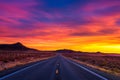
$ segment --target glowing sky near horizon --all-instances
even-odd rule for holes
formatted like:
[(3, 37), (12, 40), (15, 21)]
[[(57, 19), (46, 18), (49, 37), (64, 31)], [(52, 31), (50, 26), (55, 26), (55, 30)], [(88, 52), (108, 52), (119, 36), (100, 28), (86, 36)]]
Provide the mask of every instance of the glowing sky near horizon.
[(36, 48), (42, 50), (50, 50), (63, 49), (63, 48), (76, 50), (85, 51), (90, 51), (113, 52), (120, 53), (120, 0), (0, 0), (0, 43), (10, 43), (21, 42), (29, 47)]

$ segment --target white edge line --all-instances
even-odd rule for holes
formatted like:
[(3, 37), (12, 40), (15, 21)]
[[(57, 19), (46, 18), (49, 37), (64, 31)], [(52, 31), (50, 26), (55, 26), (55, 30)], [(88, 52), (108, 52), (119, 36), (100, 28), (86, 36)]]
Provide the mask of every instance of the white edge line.
[(92, 71), (76, 63), (68, 60), (70, 62), (78, 66), (83, 69), (96, 76), (104, 80), (108, 80), (108, 79)]
[[(13, 75), (23, 71), (33, 67), (40, 64), (40, 62), (37, 63), (32, 65), (19, 70), (9, 74), (4, 76), (0, 78), (0, 80), (2, 80), (11, 76), (13, 76)], [(43, 62), (45, 62), (44, 60)]]

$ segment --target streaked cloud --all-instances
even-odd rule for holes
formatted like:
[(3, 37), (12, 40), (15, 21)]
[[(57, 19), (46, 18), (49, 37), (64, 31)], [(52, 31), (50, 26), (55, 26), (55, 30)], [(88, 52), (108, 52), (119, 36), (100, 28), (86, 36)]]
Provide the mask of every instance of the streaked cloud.
[[(36, 48), (45, 50), (54, 49), (66, 48), (78, 50), (88, 50), (85, 45), (91, 45), (94, 47), (101, 45), (107, 46), (111, 45), (115, 45), (112, 47), (118, 46), (120, 42), (119, 43), (120, 25), (120, 1), (118, 0), (1, 0), (0, 3), (0, 36), (1, 40), (0, 42), (12, 43), (13, 42), (20, 41), (32, 47), (32, 46)], [(92, 51), (98, 51), (99, 49), (100, 48), (93, 49), (90, 50)], [(120, 52), (117, 47), (114, 51), (119, 52)], [(106, 51), (104, 49), (100, 47), (101, 48), (100, 50)], [(35, 44), (39, 44), (36, 47)], [(111, 52), (107, 50), (106, 52)], [(43, 46), (44, 48), (41, 47)]]

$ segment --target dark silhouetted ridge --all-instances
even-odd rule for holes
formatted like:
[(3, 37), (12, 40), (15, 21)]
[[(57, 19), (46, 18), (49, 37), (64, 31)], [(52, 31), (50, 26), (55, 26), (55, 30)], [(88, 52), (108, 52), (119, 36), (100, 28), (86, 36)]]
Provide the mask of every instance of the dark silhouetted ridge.
[(56, 52), (65, 53), (69, 53), (76, 52), (74, 50), (64, 49), (59, 49), (61, 50), (56, 50)]
[(30, 48), (28, 48), (21, 43), (19, 42), (12, 44), (0, 44), (0, 50), (33, 50)]

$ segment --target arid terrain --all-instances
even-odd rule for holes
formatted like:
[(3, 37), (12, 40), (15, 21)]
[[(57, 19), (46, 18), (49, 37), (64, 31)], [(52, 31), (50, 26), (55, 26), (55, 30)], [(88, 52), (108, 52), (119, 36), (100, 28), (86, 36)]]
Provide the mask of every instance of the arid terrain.
[[(63, 49), (54, 51), (40, 51), (35, 49), (29, 48), (20, 43), (16, 43), (14, 44), (4, 44), (0, 45), (0, 70), (1, 72), (7, 69), (16, 67), (17, 66), (21, 66), (31, 63), (43, 60), (47, 60), (52, 57), (56, 57), (56, 58), (59, 57), (57, 58), (61, 57), (64, 61), (64, 57), (65, 57), (79, 63), (83, 65), (88, 66), (94, 69), (96, 69), (100, 71), (109, 73), (113, 75), (119, 76), (120, 74), (120, 55), (118, 54), (110, 54), (110, 53), (108, 54), (100, 52), (93, 52), (95, 53), (76, 51), (67, 49)], [(55, 59), (55, 58), (51, 58), (54, 59)]]
[(64, 53), (61, 55), (65, 55), (63, 56), (68, 57), (76, 61), (81, 63), (95, 68), (106, 72), (110, 72), (108, 73), (119, 75), (120, 73), (120, 55), (118, 54), (109, 54), (99, 53), (101, 52), (94, 53), (80, 52), (72, 52), (70, 53)]
[(6, 46), (6, 45), (7, 44), (3, 45), (4, 44), (0, 45), (0, 49), (3, 49), (1, 50), (0, 51), (0, 71), (10, 68), (21, 65), (27, 64), (33, 62), (39, 61), (42, 60), (50, 58), (48, 57), (52, 57), (56, 54), (55, 53), (47, 51), (39, 51), (34, 49), (28, 48), (23, 45), (20, 43), (14, 43), (16, 44), (11, 44)]
[(55, 54), (51, 52), (42, 52), (28, 51), (0, 51), (0, 71), (6, 69), (20, 65), (23, 65), (28, 63), (35, 62), (40, 60), (47, 59), (50, 57), (53, 57)]

